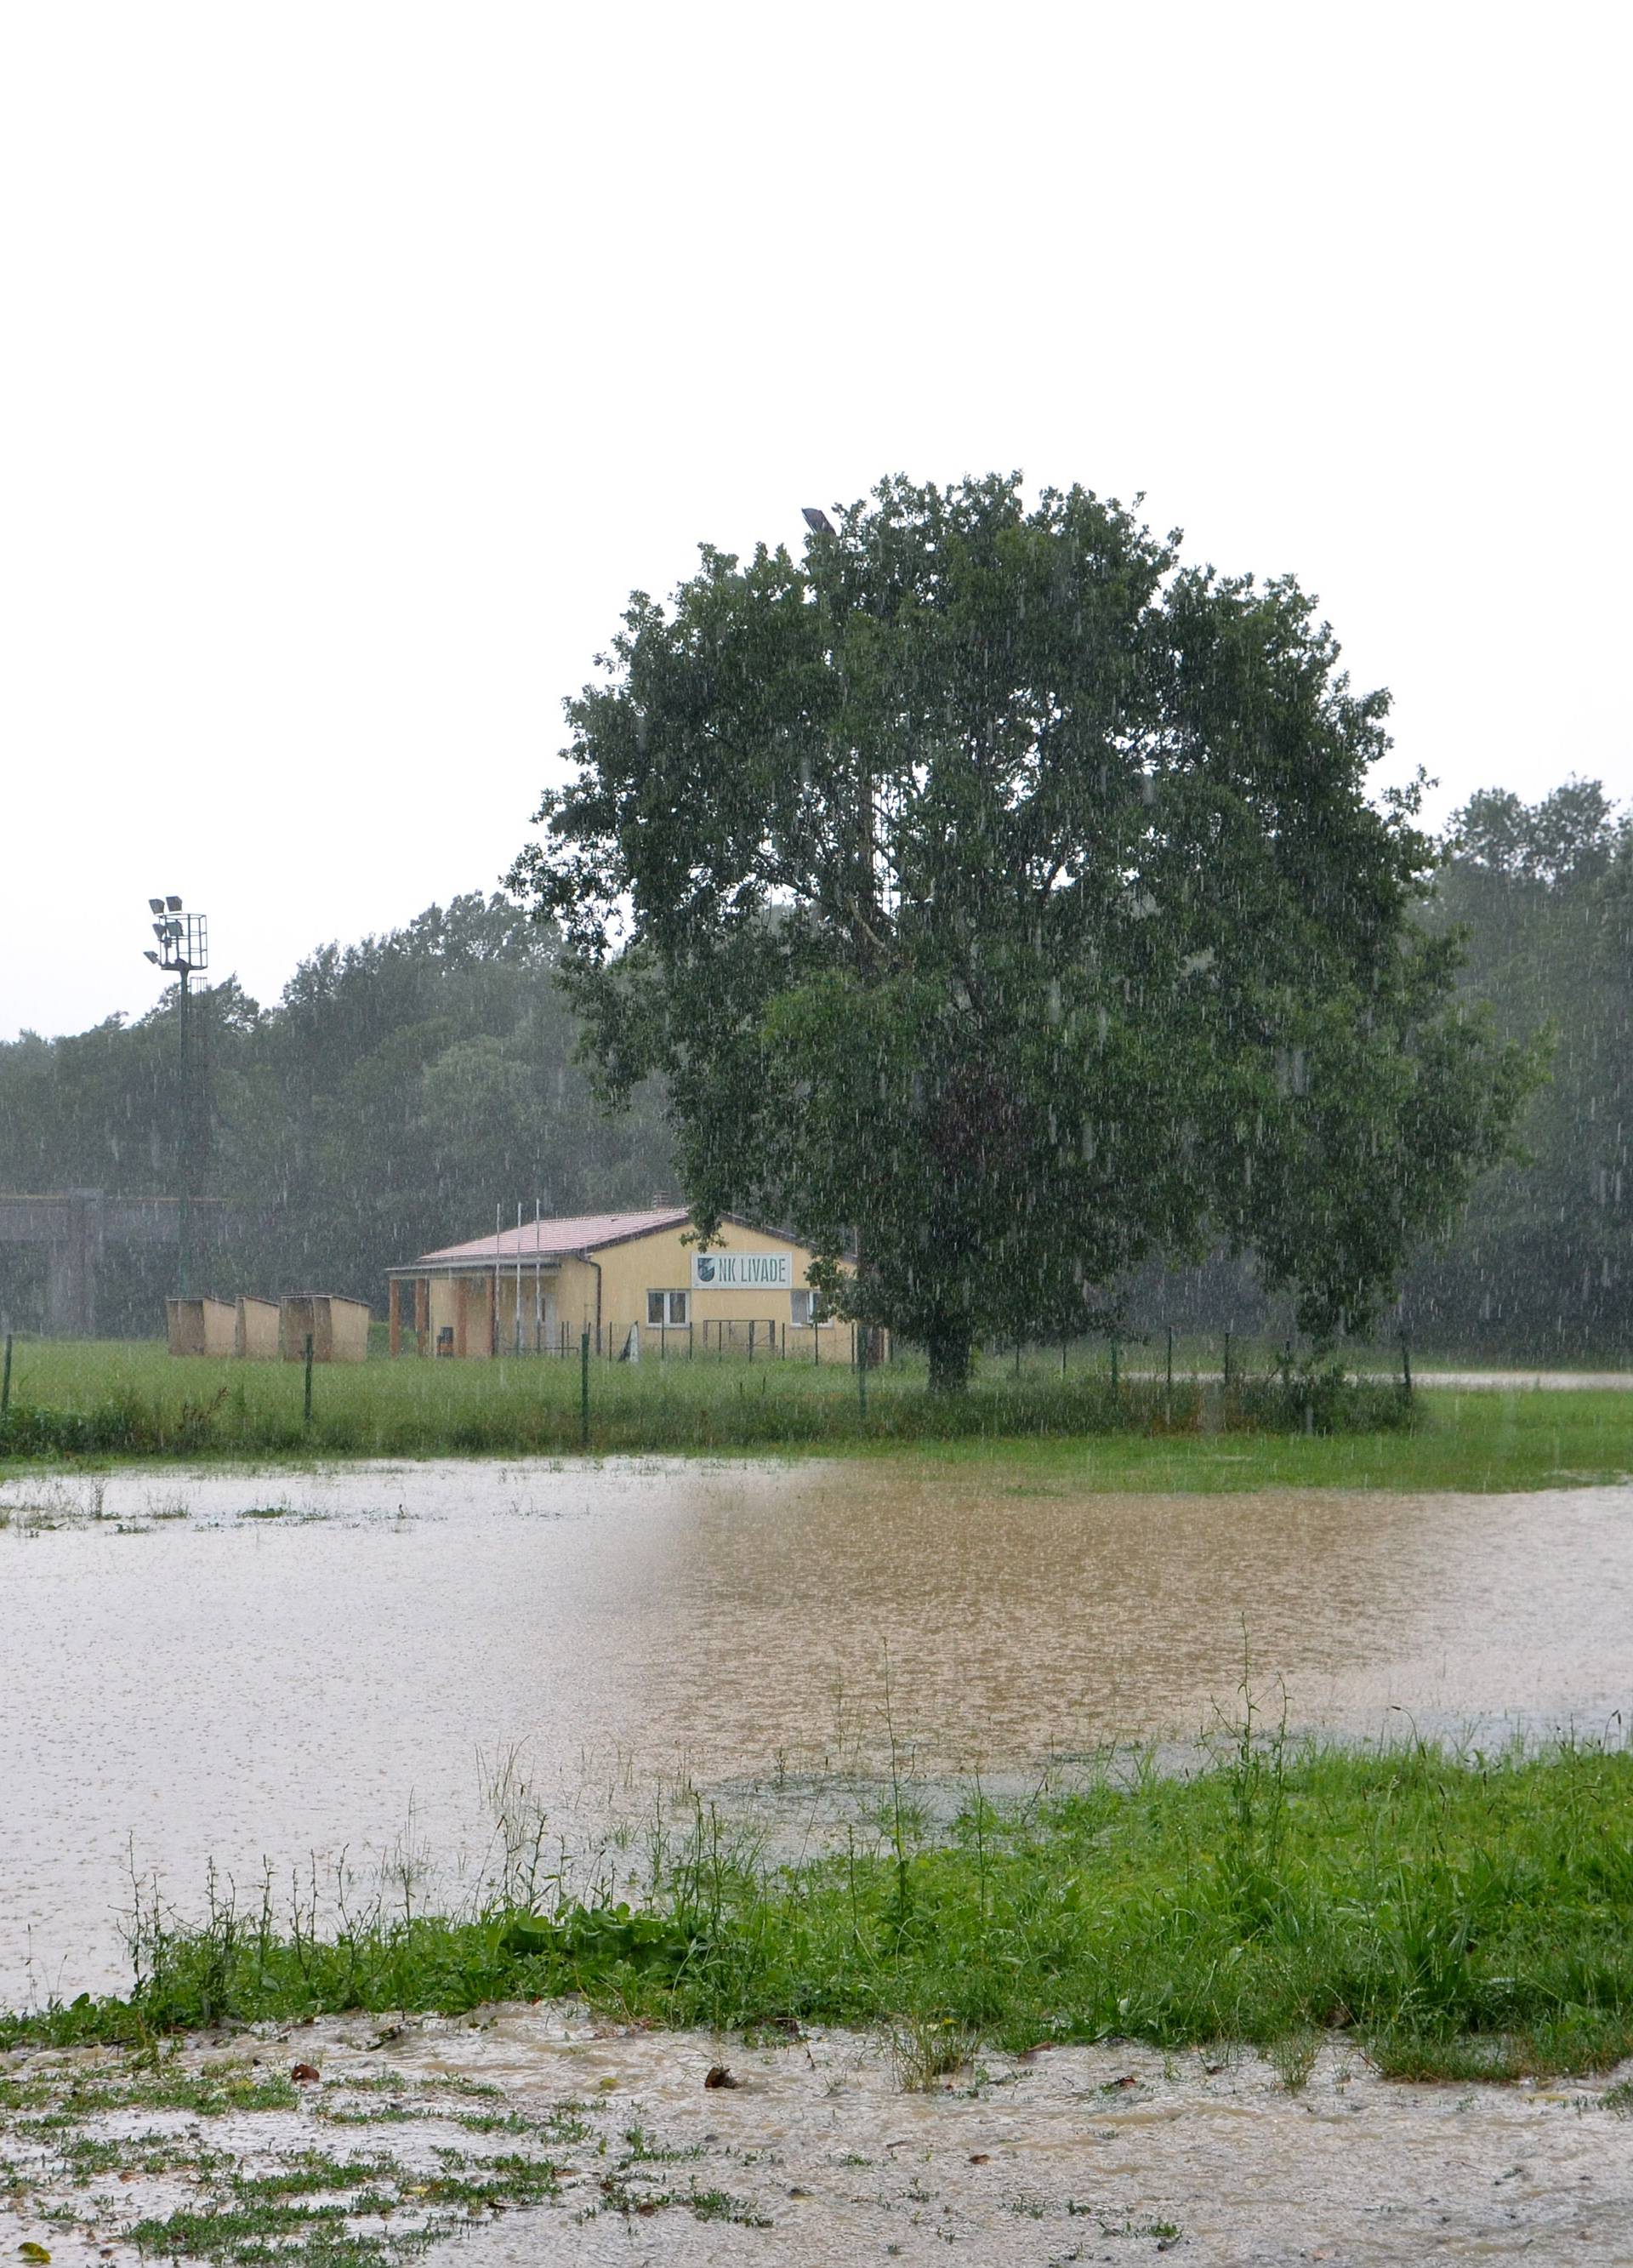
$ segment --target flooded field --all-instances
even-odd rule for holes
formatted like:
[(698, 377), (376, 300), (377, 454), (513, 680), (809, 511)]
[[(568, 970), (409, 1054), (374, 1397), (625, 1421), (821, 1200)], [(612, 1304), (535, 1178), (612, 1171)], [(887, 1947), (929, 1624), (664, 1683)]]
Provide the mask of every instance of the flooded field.
[[(428, 2017), (379, 2030), (355, 2019), (188, 2044), (159, 2080), (109, 2051), (0, 2061), (33, 2113), (5, 2140), (20, 2178), (10, 2228), (25, 2246), (136, 2268), (158, 2250), (151, 2216), (244, 2210), (244, 2181), (352, 2208), (340, 2228), (377, 2268), (418, 2257), (435, 2268), (715, 2268), (728, 2261), (791, 2268), (892, 2257), (928, 2266), (949, 2254), (1002, 2268), (1156, 2259), (1254, 2268), (1396, 2268), (1404, 2262), (1566, 2261), (1622, 2265), (1633, 2255), (1633, 2180), (1624, 2120), (1627, 2088), (1603, 2080), (1478, 2090), (1384, 2081), (1342, 2040), (1279, 2071), (1251, 2051), (1163, 2054), (1124, 2041), (979, 2059), (931, 2091), (903, 2091), (889, 2042), (820, 2028), (769, 2043), (624, 2029), (561, 2003), (489, 2009), (479, 2023)], [(707, 2089), (704, 2076), (725, 2055), (732, 2085)]]
[(195, 1910), (209, 1859), (244, 1881), (345, 1860), (367, 1881), (384, 1867), (452, 1898), (493, 1859), (484, 1779), (525, 1774), (558, 1834), (577, 1848), (682, 1784), (732, 1811), (765, 1804), (797, 1835), (846, 1788), (862, 1799), (894, 1745), (916, 1773), (943, 1779), (975, 1770), (1011, 1786), (1114, 1741), (1187, 1740), (1236, 1704), (1246, 1625), (1262, 1699), (1284, 1678), (1291, 1721), (1357, 1734), (1615, 1729), (1633, 1691), (1633, 1489), (1491, 1495), (1082, 1495), (1022, 1468), (651, 1462), (585, 1467), (444, 1463), (297, 1473), (11, 1482), (0, 1488), (0, 1644), (10, 1674), (0, 1839), (0, 2001), (121, 1984), (125, 1975), (115, 1925), (134, 1868)]

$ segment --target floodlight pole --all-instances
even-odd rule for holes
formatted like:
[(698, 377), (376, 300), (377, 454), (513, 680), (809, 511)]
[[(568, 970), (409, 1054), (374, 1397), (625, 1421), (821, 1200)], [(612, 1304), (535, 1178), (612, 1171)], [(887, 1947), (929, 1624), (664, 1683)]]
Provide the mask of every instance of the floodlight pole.
[(191, 1188), (193, 1157), (191, 1104), (189, 967), (184, 961), (179, 971), (179, 1044), (180, 1082), (180, 1118), (177, 1149), (178, 1188), (179, 1294), (183, 1300), (190, 1295)]
[(149, 898), (159, 950), (149, 950), (145, 957), (165, 974), (175, 973), (179, 981), (178, 1014), (180, 1087), (177, 1137), (178, 1285), (180, 1298), (190, 1296), (193, 1180), (195, 1160), (190, 1030), (190, 977), (208, 967), (208, 924), (203, 915), (183, 915), (181, 897), (173, 895)]

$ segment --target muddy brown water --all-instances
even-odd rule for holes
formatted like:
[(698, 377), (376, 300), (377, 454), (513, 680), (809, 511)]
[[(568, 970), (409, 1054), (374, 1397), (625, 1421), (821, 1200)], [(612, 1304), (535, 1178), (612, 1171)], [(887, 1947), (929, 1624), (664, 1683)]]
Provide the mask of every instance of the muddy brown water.
[(1284, 1679), (1292, 1722), (1370, 1738), (1416, 1727), (1491, 1742), (1511, 1733), (1615, 1729), (1633, 1697), (1633, 1488), (1470, 1497), (1330, 1492), (1115, 1497), (1002, 1466), (674, 1462), (572, 1466), (443, 1462), (291, 1475), (116, 1476), (104, 1483), (10, 1482), (0, 1491), (0, 1649), (7, 1685), (0, 1791), (0, 2001), (119, 1984), (126, 1974), (115, 1924), (134, 1867), (195, 1912), (210, 1859), (239, 1881), (345, 1860), (364, 1881), (408, 1854), (430, 1871), (414, 1895), (457, 1897), (495, 1860), (480, 1764), (516, 1755), (557, 1833), (581, 1850), (614, 1819), (645, 1821), (657, 1793), (682, 1780), (729, 1810), (768, 1809), (798, 1839), (842, 1785), (864, 1800), (894, 1739), (905, 1766), (941, 1787), (975, 1769), (1010, 1786), (1111, 1742), (1185, 1741), (1235, 1705), (1246, 1624), (1262, 1699)]

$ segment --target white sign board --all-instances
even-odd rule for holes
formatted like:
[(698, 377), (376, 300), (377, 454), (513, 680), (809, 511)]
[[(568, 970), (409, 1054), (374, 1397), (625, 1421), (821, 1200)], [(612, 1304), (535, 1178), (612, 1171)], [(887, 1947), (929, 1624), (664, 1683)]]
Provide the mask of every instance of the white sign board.
[(694, 1253), (691, 1263), (691, 1285), (696, 1290), (758, 1291), (788, 1290), (792, 1287), (792, 1257), (789, 1253), (749, 1253), (712, 1251)]

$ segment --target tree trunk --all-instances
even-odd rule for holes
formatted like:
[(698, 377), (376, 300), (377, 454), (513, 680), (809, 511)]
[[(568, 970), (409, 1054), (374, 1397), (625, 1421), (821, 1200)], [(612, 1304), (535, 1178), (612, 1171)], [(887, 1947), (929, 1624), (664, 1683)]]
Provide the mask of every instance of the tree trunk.
[(962, 1393), (967, 1386), (972, 1348), (969, 1335), (964, 1330), (948, 1330), (931, 1335), (927, 1341), (930, 1390), (933, 1393)]

